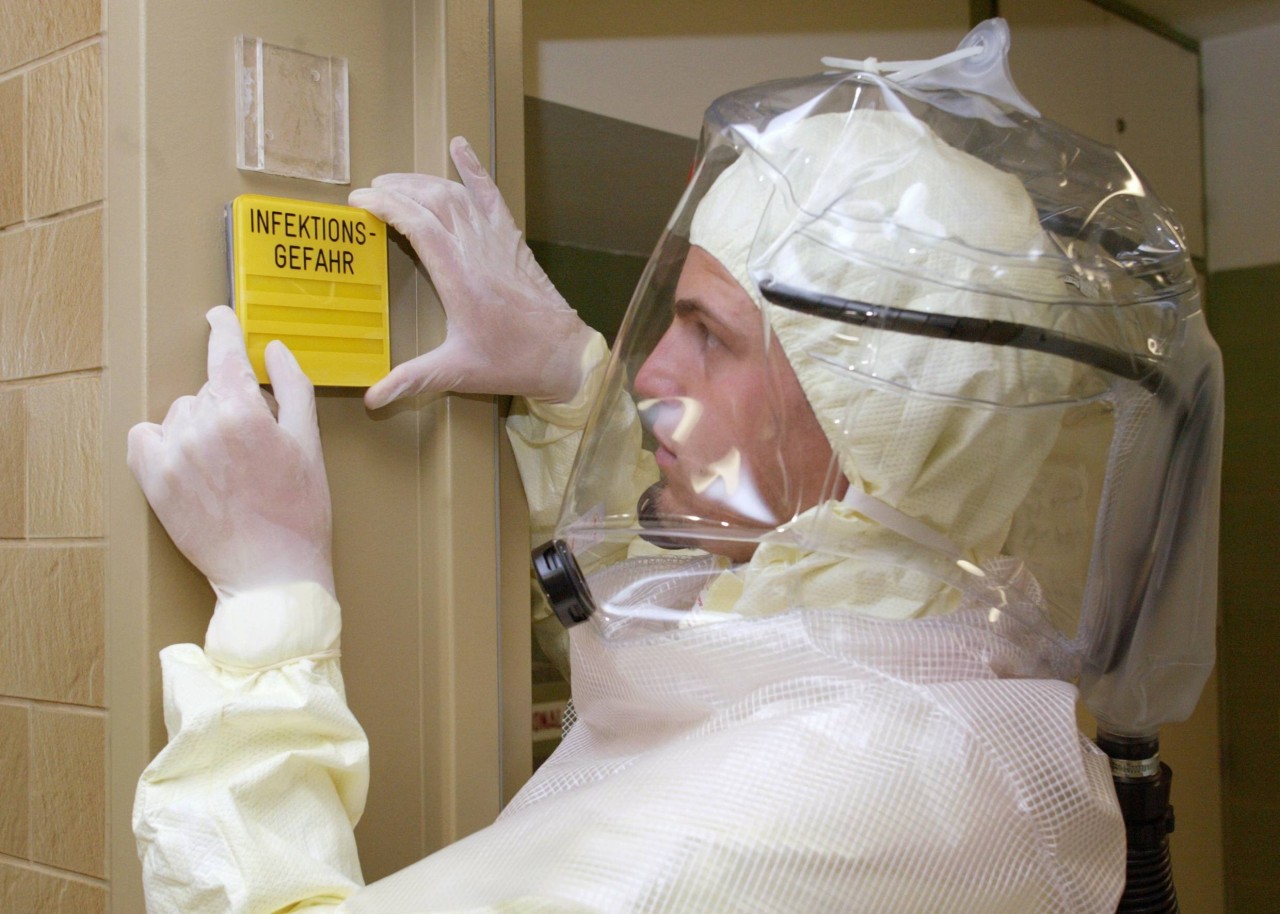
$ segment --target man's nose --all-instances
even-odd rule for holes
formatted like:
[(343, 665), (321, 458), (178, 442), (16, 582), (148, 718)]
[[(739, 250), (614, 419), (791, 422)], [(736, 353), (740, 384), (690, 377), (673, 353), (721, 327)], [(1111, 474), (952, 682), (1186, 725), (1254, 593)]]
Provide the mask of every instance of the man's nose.
[(635, 377), (634, 390), (638, 397), (649, 399), (660, 399), (678, 396), (681, 392), (678, 369), (679, 363), (674, 327), (668, 329), (641, 366)]

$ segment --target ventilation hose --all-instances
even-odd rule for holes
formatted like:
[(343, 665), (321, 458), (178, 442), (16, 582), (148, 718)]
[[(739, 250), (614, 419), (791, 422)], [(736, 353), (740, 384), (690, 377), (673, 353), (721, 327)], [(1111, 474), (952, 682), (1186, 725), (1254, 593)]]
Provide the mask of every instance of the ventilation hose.
[(1132, 738), (1116, 736), (1099, 731), (1096, 742), (1110, 758), (1114, 785), (1126, 828), (1127, 852), (1126, 884), (1116, 914), (1178, 914), (1179, 908), (1173, 878), (1168, 835), (1174, 831), (1174, 813), (1169, 801), (1172, 776), (1171, 769), (1159, 760), (1158, 737)]

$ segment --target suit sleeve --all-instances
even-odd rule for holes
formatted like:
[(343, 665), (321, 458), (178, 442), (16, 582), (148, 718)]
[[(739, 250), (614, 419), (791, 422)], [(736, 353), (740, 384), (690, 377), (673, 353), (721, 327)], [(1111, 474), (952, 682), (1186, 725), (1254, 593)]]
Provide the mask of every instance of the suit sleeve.
[(338, 658), (340, 609), (328, 592), (312, 583), (253, 592), (218, 604), (203, 648), (190, 644), (173, 645), (161, 652), (168, 744), (142, 774), (135, 800), (133, 824), (142, 863), (148, 912), (260, 914), (290, 910), (325, 910), (338, 905), (363, 884), (353, 832), (364, 806), (368, 782), (368, 744), (360, 726), (347, 706)]

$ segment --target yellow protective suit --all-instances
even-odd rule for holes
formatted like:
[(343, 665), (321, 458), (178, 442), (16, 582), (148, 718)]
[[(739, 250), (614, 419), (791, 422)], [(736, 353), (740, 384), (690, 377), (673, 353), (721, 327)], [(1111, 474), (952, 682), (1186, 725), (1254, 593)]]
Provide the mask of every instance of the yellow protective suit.
[[(368, 778), (368, 744), (345, 703), (338, 659), (339, 608), (321, 587), (304, 585), (240, 597), (218, 607), (204, 648), (177, 644), (162, 653), (169, 744), (142, 775), (134, 815), (150, 912), (401, 912), (830, 911), (1068, 912), (1100, 910), (1117, 895), (1123, 875), (1104, 863), (1124, 853), (1105, 760), (1075, 733), (1073, 688), (1062, 682), (997, 678), (1037, 670), (1010, 642), (940, 620), (926, 620), (905, 650), (886, 650), (877, 621), (846, 613), (783, 613), (734, 632), (732, 652), (714, 647), (734, 626), (697, 626), (681, 636), (617, 651), (585, 624), (574, 630), (575, 697), (582, 722), (494, 825), (384, 880), (363, 888), (352, 831), (363, 804)], [(583, 414), (581, 401), (567, 408), (538, 405), (508, 421), (536, 524), (547, 523), (569, 468)], [(805, 788), (838, 769), (845, 789), (839, 794)], [(669, 673), (634, 693), (635, 673), (657, 664)], [(715, 789), (718, 783), (752, 784), (754, 803)], [(954, 861), (958, 847), (965, 865), (947, 874), (932, 868), (930, 858)], [(724, 578), (714, 561), (694, 589)], [(778, 667), (805, 669), (805, 677), (777, 680)]]
[[(978, 914), (1112, 910), (1123, 880), (1124, 837), (1105, 759), (1075, 729), (1075, 693), (1012, 618), (960, 603), (906, 625), (847, 607), (850, 562), (768, 545), (736, 570), (713, 557), (631, 556), (591, 585), (602, 600), (644, 579), (647, 569), (679, 564), (689, 592), (663, 598), (744, 616), (729, 624), (688, 626), (619, 642), (589, 623), (571, 630), (577, 726), (493, 825), (376, 884), (362, 888), (352, 835), (367, 781), (367, 746), (344, 701), (338, 663), (338, 608), (322, 589), (308, 585), (246, 595), (218, 606), (205, 648), (177, 645), (162, 653), (170, 743), (143, 775), (134, 812), (152, 912), (332, 910), (348, 913), (483, 912), (945, 911)], [(602, 370), (604, 347), (598, 339), (587, 353), (587, 388), (568, 406), (533, 405), (508, 421), (536, 532), (550, 529)], [(899, 511), (946, 463), (904, 471), (905, 491), (878, 493)], [(919, 613), (894, 577), (873, 602), (897, 599), (896, 618)], [(784, 599), (795, 578), (816, 581), (800, 613)], [(825, 522), (861, 530), (874, 524), (831, 507)], [(655, 477), (644, 457), (626, 471), (636, 492)], [(873, 485), (865, 460), (846, 468), (849, 479)], [(637, 435), (639, 430), (631, 417), (610, 434)], [(917, 514), (953, 530), (924, 503)], [(732, 268), (733, 255), (707, 240), (714, 254)], [(925, 456), (967, 451), (928, 444)], [(960, 543), (977, 550), (985, 532)], [(999, 540), (1009, 519), (994, 519)], [(891, 415), (884, 429), (907, 427)], [(822, 394), (805, 381), (811, 403)], [(780, 326), (785, 345), (798, 337)]]
[[(152, 912), (272, 912), (302, 906), (318, 912), (340, 904), (363, 885), (352, 829), (361, 816), (368, 787), (368, 745), (360, 725), (348, 709), (339, 665), (340, 607), (320, 585), (302, 584), (255, 593), (218, 603), (203, 646), (176, 644), (161, 651), (168, 744), (142, 774), (136, 798), (133, 823), (143, 864), (148, 909)], [(573, 402), (557, 406), (528, 401), (507, 422), (528, 496), (533, 529), (550, 529), (609, 352), (599, 335), (583, 355), (586, 385)]]

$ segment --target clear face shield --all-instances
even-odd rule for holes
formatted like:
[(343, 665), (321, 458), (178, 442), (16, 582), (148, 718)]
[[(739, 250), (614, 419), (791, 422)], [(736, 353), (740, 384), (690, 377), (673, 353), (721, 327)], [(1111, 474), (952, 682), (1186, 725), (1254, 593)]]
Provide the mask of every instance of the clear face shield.
[(709, 110), (691, 183), (634, 296), (572, 474), (554, 540), (535, 552), (535, 566), (555, 610), (568, 625), (589, 619), (605, 639), (669, 637), (683, 629), (797, 612), (852, 613), (903, 626), (934, 620), (1018, 648), (1012, 672), (1079, 680), (1092, 708), (1113, 732), (1141, 734), (1190, 712), (1211, 664), (1221, 368), (1199, 308), (1194, 275), (1176, 224), (1121, 156), (1038, 118), (1007, 81), (1003, 25), (988, 22), (952, 55), (895, 77), (853, 68), (758, 87), (723, 97)]

